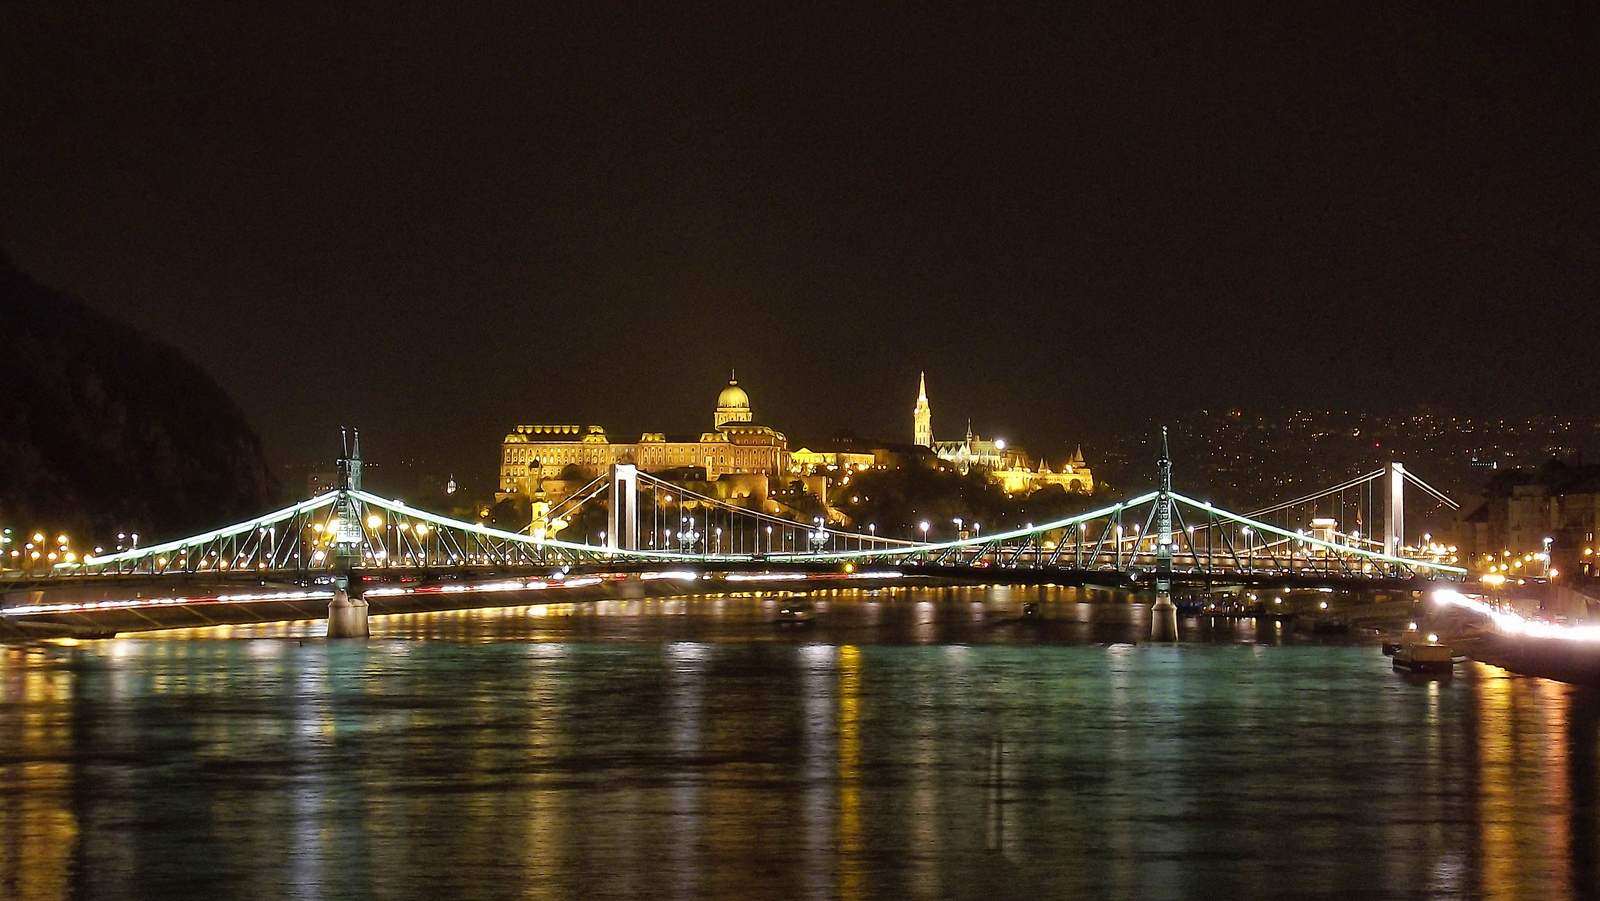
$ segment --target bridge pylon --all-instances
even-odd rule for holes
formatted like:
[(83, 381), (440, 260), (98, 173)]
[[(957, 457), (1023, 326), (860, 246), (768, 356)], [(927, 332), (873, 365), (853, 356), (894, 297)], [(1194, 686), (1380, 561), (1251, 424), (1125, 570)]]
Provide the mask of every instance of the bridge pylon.
[(1404, 485), (1407, 475), (1402, 463), (1397, 461), (1391, 463), (1388, 470), (1388, 487), (1384, 552), (1387, 556), (1396, 557), (1403, 546), (1404, 516)]
[(369, 638), (368, 606), (361, 594), (359, 581), (353, 576), (353, 570), (361, 565), (366, 535), (362, 518), (363, 509), (356, 496), (361, 490), (361, 462), (358, 431), (354, 430), (353, 445), (346, 440), (343, 455), (338, 462), (340, 485), (335, 503), (334, 570), (334, 591), (329, 606), (327, 638)]
[(1156, 559), (1156, 600), (1151, 609), (1152, 615), (1151, 640), (1156, 641), (1177, 641), (1177, 610), (1170, 597), (1173, 567), (1173, 535), (1172, 531), (1173, 513), (1172, 466), (1168, 444), (1167, 428), (1163, 425), (1161, 451), (1157, 461), (1158, 485), (1153, 512), (1157, 534)]
[(610, 472), (610, 501), (607, 518), (608, 524), (604, 546), (611, 551), (623, 550), (634, 551), (639, 550), (638, 481), (638, 471), (636, 466), (631, 464), (612, 464)]
[(1172, 492), (1172, 465), (1168, 447), (1167, 428), (1163, 425), (1161, 452), (1157, 462), (1158, 476), (1158, 489), (1155, 504), (1155, 522), (1157, 530), (1156, 560), (1157, 564), (1158, 589), (1164, 591), (1170, 589), (1173, 555), (1172, 511), (1173, 507)]

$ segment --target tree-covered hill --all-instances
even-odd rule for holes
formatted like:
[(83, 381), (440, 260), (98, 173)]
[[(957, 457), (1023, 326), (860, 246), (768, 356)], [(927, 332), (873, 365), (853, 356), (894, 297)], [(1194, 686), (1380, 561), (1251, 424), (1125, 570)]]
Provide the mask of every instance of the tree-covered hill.
[(152, 339), (73, 298), (32, 281), (0, 251), (0, 525), (18, 529), (64, 530), (81, 539), (105, 541), (118, 531), (140, 531), (142, 538), (175, 537), (263, 512), (274, 497), (273, 480), (258, 439), (235, 404), (208, 375), (173, 348)]

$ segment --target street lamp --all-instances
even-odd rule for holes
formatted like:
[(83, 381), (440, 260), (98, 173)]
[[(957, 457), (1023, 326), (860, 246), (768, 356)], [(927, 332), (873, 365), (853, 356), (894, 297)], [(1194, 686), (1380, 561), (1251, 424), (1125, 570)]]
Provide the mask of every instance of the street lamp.
[(930, 523), (926, 520), (924, 520), (919, 523), (919, 528), (922, 534), (922, 540), (926, 543), (929, 529), (930, 529)]
[(813, 553), (821, 553), (824, 546), (828, 539), (822, 516), (817, 516), (814, 519), (815, 530), (811, 533), (810, 539), (813, 549)]

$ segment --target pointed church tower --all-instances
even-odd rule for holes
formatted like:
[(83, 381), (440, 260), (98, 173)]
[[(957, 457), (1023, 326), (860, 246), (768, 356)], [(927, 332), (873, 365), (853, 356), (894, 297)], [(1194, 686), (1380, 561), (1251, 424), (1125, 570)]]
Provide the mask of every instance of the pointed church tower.
[(914, 411), (914, 444), (931, 448), (933, 444), (933, 437), (931, 423), (931, 410), (926, 393), (925, 372), (919, 378), (919, 394)]

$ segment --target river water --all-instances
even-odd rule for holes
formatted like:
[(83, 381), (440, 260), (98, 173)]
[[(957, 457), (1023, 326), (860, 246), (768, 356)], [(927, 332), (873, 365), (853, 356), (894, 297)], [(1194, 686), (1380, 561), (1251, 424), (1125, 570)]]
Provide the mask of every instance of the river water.
[(1600, 887), (1600, 699), (1567, 686), (1468, 663), (1446, 682), (1401, 678), (1373, 645), (1305, 642), (1269, 624), (1181, 622), (1181, 643), (1150, 645), (1147, 608), (1124, 597), (1058, 589), (839, 592), (818, 598), (812, 625), (774, 627), (775, 598), (735, 597), (530, 607), (374, 619), (373, 641), (324, 643), (314, 623), (176, 633), (0, 650), (0, 899), (589, 898), (1586, 898)]

